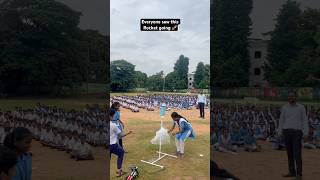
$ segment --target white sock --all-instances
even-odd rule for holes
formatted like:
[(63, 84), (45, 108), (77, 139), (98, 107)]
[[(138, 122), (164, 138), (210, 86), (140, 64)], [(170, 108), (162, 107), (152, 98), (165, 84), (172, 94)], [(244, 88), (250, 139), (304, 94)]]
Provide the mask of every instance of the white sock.
[(183, 154), (184, 154), (184, 150), (185, 142), (182, 140), (180, 140), (180, 150), (182, 151), (179, 151)]
[(177, 149), (177, 152), (181, 152), (180, 143), (176, 138), (175, 141)]

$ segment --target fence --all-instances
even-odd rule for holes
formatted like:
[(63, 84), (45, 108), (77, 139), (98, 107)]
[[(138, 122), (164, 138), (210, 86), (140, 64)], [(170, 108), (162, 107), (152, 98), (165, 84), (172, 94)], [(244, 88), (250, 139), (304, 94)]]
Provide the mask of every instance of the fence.
[(212, 90), (212, 94), (214, 98), (239, 98), (250, 97), (254, 97), (265, 100), (286, 100), (287, 98), (288, 93), (290, 90), (294, 90), (298, 93), (297, 94), (299, 100), (320, 100), (320, 88), (303, 87), (299, 88), (279, 87), (258, 88), (254, 87), (250, 87), (230, 88), (227, 89), (223, 88), (217, 88), (213, 87)]

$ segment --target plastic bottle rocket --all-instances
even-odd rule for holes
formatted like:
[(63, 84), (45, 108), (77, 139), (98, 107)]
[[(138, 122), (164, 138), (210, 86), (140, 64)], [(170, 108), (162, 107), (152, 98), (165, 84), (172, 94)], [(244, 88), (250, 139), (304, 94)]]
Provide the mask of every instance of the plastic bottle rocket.
[(160, 116), (163, 117), (165, 116), (166, 108), (166, 104), (164, 103), (162, 103), (160, 107)]

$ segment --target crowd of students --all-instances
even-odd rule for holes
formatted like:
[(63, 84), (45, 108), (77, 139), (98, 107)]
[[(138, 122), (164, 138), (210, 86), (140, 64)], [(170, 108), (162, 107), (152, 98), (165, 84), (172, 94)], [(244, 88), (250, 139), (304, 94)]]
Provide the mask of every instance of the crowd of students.
[[(211, 108), (211, 143), (216, 151), (236, 153), (241, 149), (248, 151), (260, 151), (261, 147), (256, 140), (261, 140), (269, 142), (273, 149), (280, 150), (285, 148), (285, 144), (283, 139), (277, 132), (281, 111), (281, 107), (277, 106), (261, 106), (261, 107), (250, 105), (214, 104)], [(304, 148), (313, 149), (320, 148), (320, 108), (316, 108), (312, 106), (306, 107), (309, 126), (309, 135), (307, 141), (305, 139), (303, 144)]]
[[(123, 108), (129, 109), (133, 112), (139, 112), (139, 108), (145, 109), (149, 111), (154, 111), (156, 107), (160, 107), (162, 103), (165, 103), (168, 110), (173, 109), (192, 109), (192, 108), (197, 106), (197, 96), (195, 95), (178, 95), (162, 94), (164, 95), (158, 94), (154, 94), (156, 95), (147, 95), (125, 96), (116, 96), (111, 98), (110, 102), (111, 104), (114, 102), (119, 102)], [(207, 107), (209, 103), (209, 99), (207, 103), (206, 101), (206, 107)]]
[(44, 146), (70, 153), (70, 157), (76, 160), (91, 160), (93, 157), (91, 146), (106, 146), (109, 137), (108, 134), (108, 126), (106, 121), (107, 117), (107, 112), (100, 109), (93, 110), (88, 108), (84, 111), (80, 111), (72, 110), (68, 111), (54, 107), (52, 108), (42, 104), (38, 104), (34, 109), (22, 110), (22, 108), (17, 108), (13, 111), (0, 112), (0, 143), (4, 143), (4, 138), (13, 130), (18, 127), (23, 127), (29, 130), (33, 134), (33, 138), (38, 141)]

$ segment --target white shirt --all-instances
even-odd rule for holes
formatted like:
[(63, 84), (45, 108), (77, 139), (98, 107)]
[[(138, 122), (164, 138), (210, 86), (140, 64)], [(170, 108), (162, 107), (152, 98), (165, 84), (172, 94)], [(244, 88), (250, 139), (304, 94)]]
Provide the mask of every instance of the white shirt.
[(121, 131), (114, 122), (110, 122), (110, 145), (115, 144), (119, 143), (118, 142), (118, 137), (121, 133)]
[(68, 142), (68, 148), (73, 150), (76, 143), (74, 138), (71, 138)]
[(61, 145), (62, 143), (62, 139), (60, 135), (61, 134), (57, 134), (54, 138), (54, 143), (57, 145)]
[(206, 96), (203, 94), (199, 94), (197, 99), (197, 103), (206, 103)]

